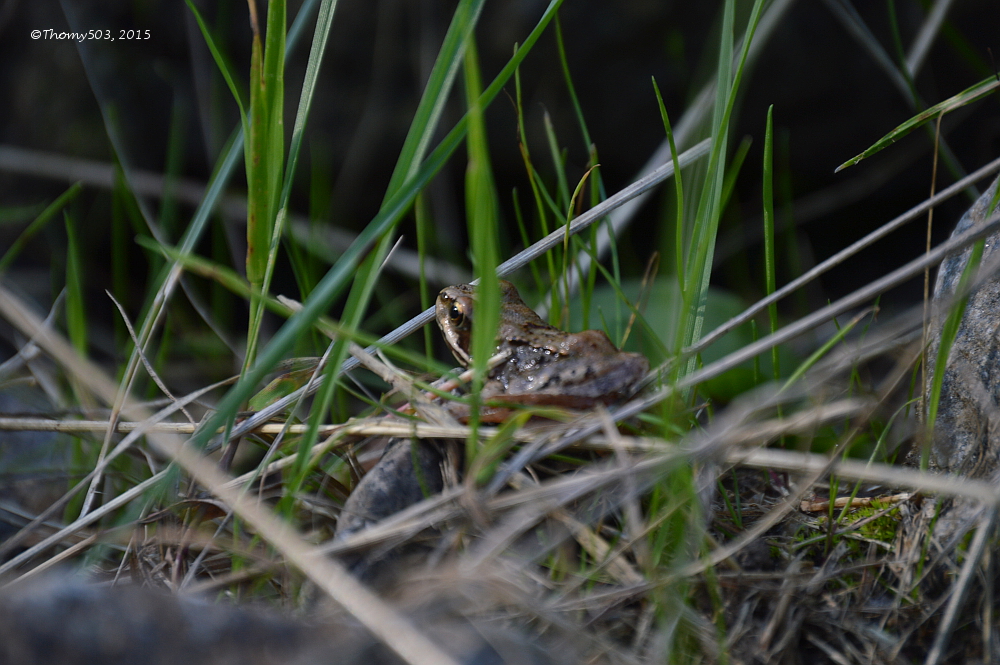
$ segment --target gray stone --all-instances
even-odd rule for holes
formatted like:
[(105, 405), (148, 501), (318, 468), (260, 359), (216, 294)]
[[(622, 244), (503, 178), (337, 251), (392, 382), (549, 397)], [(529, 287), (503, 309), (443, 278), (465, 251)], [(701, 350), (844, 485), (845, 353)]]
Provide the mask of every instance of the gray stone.
[[(1000, 341), (1000, 276), (994, 275), (986, 279), (970, 296), (946, 365), (929, 459), (930, 469), (975, 478), (992, 477), (1000, 467)], [(941, 265), (934, 290), (935, 313), (931, 325), (932, 339), (926, 355), (928, 370), (927, 396), (930, 396), (931, 377), (938, 353), (941, 328), (949, 315), (949, 305), (972, 251), (971, 246), (959, 254), (948, 257)], [(986, 222), (989, 218), (988, 209), (999, 182), (995, 179), (991, 186), (960, 219), (953, 233), (954, 237)], [(1000, 232), (986, 239), (980, 270), (990, 270), (1000, 259)]]

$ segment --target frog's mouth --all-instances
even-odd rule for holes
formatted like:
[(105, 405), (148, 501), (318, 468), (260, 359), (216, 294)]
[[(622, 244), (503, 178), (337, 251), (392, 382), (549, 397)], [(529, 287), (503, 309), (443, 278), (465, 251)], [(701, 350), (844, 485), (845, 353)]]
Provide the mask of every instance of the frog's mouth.
[[(451, 349), (453, 355), (462, 367), (470, 367), (472, 362), (471, 357), (468, 353), (464, 351), (462, 347), (456, 346)], [(464, 338), (463, 342), (467, 347), (468, 340)]]

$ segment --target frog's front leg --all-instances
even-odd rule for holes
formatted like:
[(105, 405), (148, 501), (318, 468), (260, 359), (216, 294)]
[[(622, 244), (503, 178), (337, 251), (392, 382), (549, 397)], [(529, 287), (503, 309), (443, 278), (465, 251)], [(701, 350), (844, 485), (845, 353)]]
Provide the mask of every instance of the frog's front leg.
[(442, 490), (443, 486), (442, 466), (446, 457), (440, 443), (434, 440), (411, 440), (395, 438), (389, 442), (379, 462), (364, 476), (348, 497), (339, 516), (335, 538), (343, 539)]

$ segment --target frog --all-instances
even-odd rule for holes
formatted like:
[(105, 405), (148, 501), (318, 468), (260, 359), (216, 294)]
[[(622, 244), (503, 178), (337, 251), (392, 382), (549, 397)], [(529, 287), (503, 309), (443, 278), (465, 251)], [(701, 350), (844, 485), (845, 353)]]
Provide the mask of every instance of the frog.
[[(648, 361), (642, 354), (620, 351), (603, 331), (592, 330), (570, 333), (550, 325), (524, 303), (513, 283), (500, 279), (501, 304), (495, 351), (503, 355), (503, 360), (490, 370), (480, 393), (485, 405), (480, 411), (481, 422), (499, 422), (509, 416), (513, 405), (553, 406), (571, 409), (585, 409), (618, 401), (631, 395), (648, 371)], [(442, 468), (447, 462), (446, 443), (433, 440), (392, 439), (388, 444), (380, 460), (362, 479), (348, 498), (338, 519), (336, 537), (342, 540), (444, 488)], [(475, 304), (475, 288), (466, 283), (442, 289), (436, 300), (435, 317), (447, 345), (462, 367), (471, 366), (470, 346)], [(364, 579), (377, 569), (384, 553), (356, 556), (349, 560), (349, 568)], [(458, 408), (450, 411), (461, 420), (467, 420), (469, 413)]]
[[(507, 358), (490, 370), (481, 394), (484, 401), (585, 409), (600, 404), (610, 404), (629, 396), (649, 370), (648, 360), (641, 354), (619, 350), (604, 331), (592, 330), (570, 333), (548, 324), (522, 300), (515, 286), (506, 280), (499, 280), (501, 297), (500, 316), (495, 353), (504, 354)], [(467, 284), (445, 287), (436, 299), (435, 317), (446, 343), (463, 368), (471, 365), (470, 345), (475, 305), (474, 287)]]

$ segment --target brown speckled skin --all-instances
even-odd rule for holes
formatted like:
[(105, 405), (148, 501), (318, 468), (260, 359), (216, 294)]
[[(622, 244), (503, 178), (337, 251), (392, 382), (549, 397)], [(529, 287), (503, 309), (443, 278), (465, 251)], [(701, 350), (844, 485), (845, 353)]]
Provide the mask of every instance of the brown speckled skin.
[[(501, 320), (497, 336), (496, 352), (511, 351), (511, 358), (492, 370), (483, 391), (484, 399), (523, 404), (553, 405), (586, 408), (599, 403), (610, 403), (627, 396), (648, 371), (648, 360), (640, 354), (619, 351), (603, 331), (589, 330), (576, 333), (567, 333), (548, 324), (523, 302), (514, 285), (501, 279)], [(465, 366), (469, 361), (468, 349), (473, 317), (473, 287), (463, 284), (443, 289), (438, 298), (436, 316), (439, 327), (457, 359)], [(456, 325), (450, 314), (456, 303), (464, 313), (461, 326)]]

